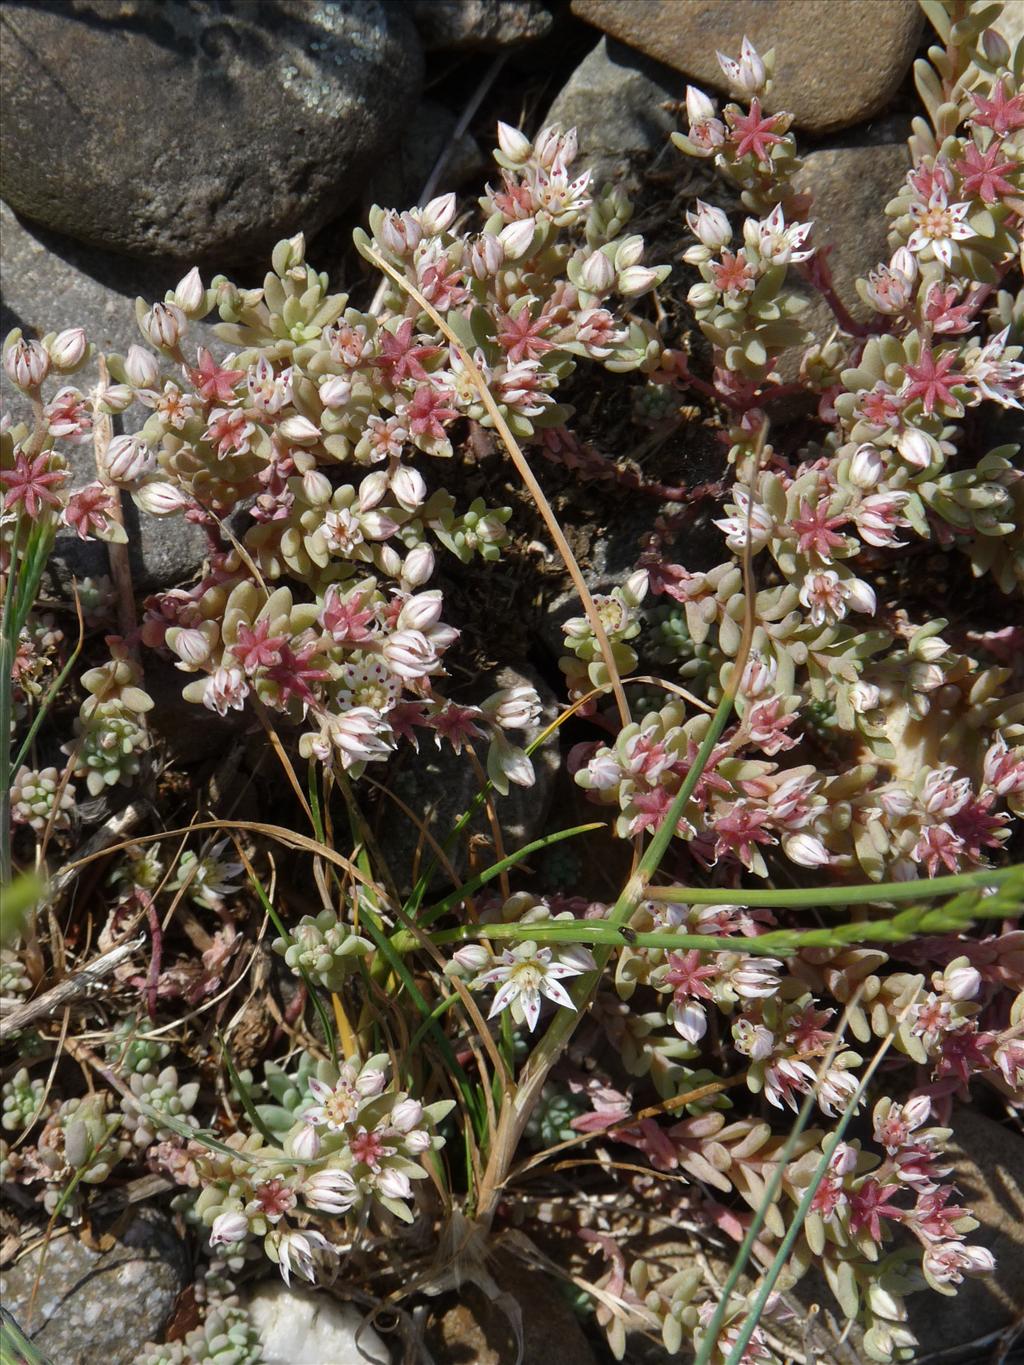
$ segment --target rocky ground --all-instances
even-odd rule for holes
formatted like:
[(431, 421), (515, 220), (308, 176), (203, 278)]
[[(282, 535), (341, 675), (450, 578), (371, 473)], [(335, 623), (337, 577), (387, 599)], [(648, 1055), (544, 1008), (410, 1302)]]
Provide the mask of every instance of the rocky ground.
[[(1, 332), (82, 326), (99, 348), (123, 351), (135, 337), (134, 297), (159, 298), (191, 264), (255, 284), (272, 243), (301, 229), (309, 237), (308, 259), (361, 299), (369, 280), (348, 239), (373, 201), (404, 208), (441, 189), (480, 192), (497, 118), (535, 131), (550, 121), (578, 127), (582, 163), (635, 192), (652, 260), (678, 260), (685, 205), (702, 189), (701, 175), (668, 144), (687, 81), (719, 85), (715, 50), (735, 51), (742, 35), (781, 53), (774, 103), (793, 110), (807, 155), (805, 175), (828, 208), (837, 293), (856, 316), (860, 303), (851, 282), (888, 253), (878, 212), (905, 176), (911, 101), (907, 74), (921, 39), (921, 15), (912, 0), (525, 0), (220, 0), (61, 0), (8, 0), (0, 14), (4, 92)], [(41, 1277), (40, 1250), (22, 1242), (16, 1208), (6, 1208), (0, 1228), (4, 1307), (44, 1323), (35, 1340), (53, 1361), (131, 1365), (142, 1342), (189, 1313), (190, 1265), (174, 1223), (139, 1189), (125, 1212), (86, 1242), (71, 1234), (53, 1239)], [(540, 475), (594, 588), (604, 590), (625, 576), (656, 517), (682, 518), (697, 569), (701, 531), (716, 508), (717, 446), (710, 414), (652, 422), (638, 445), (631, 379), (622, 377), (601, 391), (570, 394), (588, 459), (582, 469), (541, 462)], [(460, 453), (466, 492), (515, 506), (516, 546), (481, 594), (478, 569), (449, 569), (443, 587), (464, 633), (459, 683), (470, 691), (508, 659), (555, 704), (560, 623), (573, 612), (572, 595), (531, 508), (497, 450), (468, 444)], [(928, 1310), (915, 1325), (925, 1343), (922, 1363), (985, 1359), (960, 1342), (993, 1341), (1020, 1315), (1024, 1267), (1024, 1151), (982, 1114), (960, 1113), (961, 1185), (981, 1195), (985, 1245), (998, 1247), (1000, 1275)], [(386, 1322), (355, 1340), (362, 1308), (269, 1283), (252, 1305), (268, 1362), (400, 1359)], [(548, 1276), (513, 1262), (504, 1281), (524, 1305), (525, 1361), (596, 1362), (607, 1358), (598, 1334), (581, 1325)], [(448, 1295), (429, 1315), (427, 1337), (438, 1361), (489, 1364), (514, 1360), (514, 1333), (483, 1292)], [(198, 529), (140, 514), (131, 567), (138, 591), (162, 590), (194, 578), (206, 543)], [(439, 787), (447, 793), (433, 827), (464, 806), (471, 772), (425, 758), (395, 771), (395, 789), (411, 806)], [(156, 726), (173, 739), (184, 771), (217, 769), (214, 727), (183, 725), (171, 670), (159, 695)], [(556, 760), (508, 822), (513, 840), (536, 837), (551, 804), (578, 798)], [(106, 573), (102, 546), (69, 539), (58, 544), (56, 579)], [(400, 873), (414, 857), (415, 834), (390, 809), (379, 811), (378, 831)], [(243, 804), (267, 799), (256, 759), (245, 753)], [(665, 308), (684, 297), (690, 281), (681, 267), (665, 294)], [(586, 894), (605, 894), (612, 871), (598, 869)], [(665, 1253), (675, 1265), (694, 1253), (683, 1240)], [(638, 1345), (629, 1359), (652, 1364), (659, 1356)], [(831, 322), (823, 307), (815, 325), (824, 340)]]

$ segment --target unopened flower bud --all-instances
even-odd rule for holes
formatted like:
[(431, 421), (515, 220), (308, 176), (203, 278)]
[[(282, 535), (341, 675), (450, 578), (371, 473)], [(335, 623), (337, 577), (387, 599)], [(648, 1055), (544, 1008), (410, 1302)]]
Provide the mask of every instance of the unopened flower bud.
[(535, 158), (539, 165), (545, 168), (550, 168), (558, 154), (561, 143), (561, 134), (558, 126), (551, 126), (542, 130), (535, 140), (533, 151)]
[(456, 213), (456, 197), (454, 193), (449, 193), (430, 200), (419, 212), (419, 219), (425, 234), (432, 236), (443, 232), (452, 224)]
[(191, 500), (185, 492), (172, 483), (164, 481), (153, 481), (133, 491), (133, 499), (140, 508), (151, 515), (166, 516), (182, 510), (190, 505)]
[(858, 488), (865, 489), (875, 487), (885, 474), (885, 463), (878, 449), (873, 445), (866, 443), (858, 447), (850, 463), (850, 479)]
[(214, 643), (209, 636), (210, 632), (195, 628), (172, 628), (167, 631), (165, 638), (167, 645), (183, 662), (191, 667), (199, 667), (209, 659)]
[(535, 724), (541, 713), (541, 701), (536, 689), (531, 686), (519, 686), (498, 691), (481, 703), (481, 710), (502, 728), (517, 729), (527, 728)]
[(402, 567), (401, 578), (403, 585), (412, 588), (419, 587), (430, 581), (434, 571), (435, 563), (434, 553), (429, 545), (423, 544), (413, 548), (406, 557)]
[(173, 296), (173, 301), (187, 316), (192, 317), (200, 316), (204, 310), (205, 290), (198, 269), (194, 266), (176, 285)]
[(934, 634), (913, 640), (910, 650), (913, 657), (929, 663), (936, 662), (948, 654), (950, 645), (940, 636)]
[(407, 465), (399, 465), (392, 474), (390, 480), (390, 487), (399, 505), (408, 511), (416, 511), (426, 499), (427, 492), (426, 483), (418, 471)]
[(982, 981), (980, 972), (970, 964), (968, 959), (963, 958), (949, 964), (942, 975), (941, 981), (945, 994), (955, 1001), (965, 1001), (974, 998), (980, 989)]
[(616, 249), (614, 257), (614, 264), (617, 271), (622, 271), (637, 264), (643, 255), (644, 245), (642, 236), (634, 234), (624, 239)]
[(132, 483), (151, 472), (155, 464), (153, 453), (139, 435), (124, 435), (113, 438), (101, 460), (102, 471), (112, 483)]
[(303, 446), (315, 444), (320, 438), (321, 434), (319, 428), (309, 419), (300, 415), (293, 415), (281, 422), (278, 428), (281, 437), (291, 444)]
[(123, 412), (131, 405), (135, 398), (135, 394), (132, 388), (126, 384), (115, 384), (104, 387), (98, 394), (98, 399), (101, 410), (110, 415), (117, 415)]
[(851, 578), (844, 581), (844, 595), (848, 603), (854, 610), (868, 614), (874, 614), (876, 607), (876, 597), (872, 588), (865, 581), (855, 578)]
[(881, 698), (880, 689), (875, 685), (863, 682), (858, 682), (851, 687), (849, 693), (850, 704), (857, 713), (862, 714), (875, 710), (879, 707)]
[(404, 604), (398, 618), (397, 625), (399, 630), (425, 631), (438, 622), (443, 606), (443, 596), (440, 590), (432, 590), (412, 597)]
[(413, 629), (397, 631), (385, 642), (382, 652), (387, 665), (400, 677), (411, 680), (426, 676), (436, 668), (438, 662), (434, 647), (420, 631)]
[(603, 251), (595, 251), (584, 263), (580, 272), (580, 283), (589, 291), (596, 294), (605, 294), (612, 288), (616, 277), (615, 265)]
[(249, 1229), (248, 1221), (244, 1214), (239, 1211), (231, 1211), (220, 1214), (214, 1221), (211, 1228), (210, 1237), (211, 1246), (237, 1243), (247, 1237)]
[(712, 250), (718, 250), (731, 241), (732, 233), (727, 215), (721, 210), (698, 199), (695, 211), (686, 211), (686, 221), (691, 230), (702, 244)]
[(685, 100), (688, 122), (692, 125), (702, 123), (715, 118), (717, 113), (715, 104), (710, 97), (697, 87), (688, 84), (685, 94)]
[(536, 230), (534, 218), (527, 218), (509, 223), (499, 234), (499, 240), (507, 260), (516, 261), (526, 255), (532, 245)]
[(377, 1177), (376, 1183), (379, 1191), (385, 1198), (398, 1199), (407, 1198), (411, 1193), (411, 1186), (408, 1176), (395, 1168), (383, 1168)]
[[(401, 573), (402, 565), (402, 559), (397, 550), (391, 544), (382, 544), (375, 549), (375, 557), (380, 571), (385, 577), (397, 579)], [(394, 522), (387, 518), (383, 518), (392, 529), (384, 534), (392, 534), (397, 528)], [(378, 517), (380, 513), (370, 513), (370, 517)], [(364, 529), (368, 521), (364, 519)], [(369, 538), (374, 538), (371, 534)], [(380, 538), (384, 538), (383, 534)]]
[(645, 569), (637, 569), (632, 572), (623, 583), (620, 592), (629, 606), (639, 606), (646, 596), (649, 589), (649, 572)]
[(783, 847), (786, 854), (791, 860), (801, 866), (812, 868), (826, 865), (831, 861), (829, 852), (819, 837), (805, 833), (799, 833), (783, 839)]
[(58, 334), (49, 347), (50, 358), (57, 368), (63, 370), (71, 370), (81, 363), (87, 351), (87, 341), (84, 329), (79, 327), (65, 330)]
[(421, 224), (409, 213), (399, 214), (392, 210), (384, 215), (378, 235), (383, 246), (397, 255), (402, 256), (412, 253), (422, 240), (423, 232)]
[(129, 347), (124, 367), (129, 382), (137, 388), (152, 389), (159, 384), (159, 365), (153, 354), (135, 343)]
[(716, 53), (719, 64), (731, 87), (737, 94), (750, 97), (763, 93), (767, 76), (765, 64), (748, 38), (744, 35), (741, 46), (741, 56), (738, 62), (720, 52)]
[(902, 458), (916, 469), (926, 469), (932, 464), (935, 457), (932, 444), (928, 436), (918, 428), (908, 427), (897, 440), (897, 447)]
[(659, 281), (660, 276), (658, 270), (654, 268), (641, 266), (632, 266), (620, 272), (618, 278), (618, 292), (625, 297), (631, 297), (640, 295), (646, 292)]
[(20, 338), (5, 351), (4, 358), (4, 367), (9, 377), (18, 387), (28, 390), (38, 388), (46, 378), (50, 368), (51, 360), (41, 343)]
[(490, 233), (483, 233), (471, 243), (469, 254), (469, 266), (474, 276), (481, 280), (493, 277), (502, 266), (505, 256), (504, 248), (500, 238)]
[(389, 483), (389, 477), (386, 470), (374, 470), (364, 477), (359, 486), (358, 495), (358, 507), (360, 512), (367, 512), (378, 506), (388, 491)]
[(301, 1161), (309, 1161), (314, 1160), (318, 1157), (322, 1145), (321, 1140), (314, 1126), (307, 1123), (292, 1137), (287, 1141), (287, 1149), (290, 1155)]
[(319, 395), (324, 406), (332, 410), (337, 410), (345, 407), (351, 398), (352, 388), (351, 380), (344, 376), (331, 376), (320, 386)]
[(497, 134), (499, 147), (503, 155), (514, 164), (523, 166), (529, 158), (532, 151), (532, 145), (529, 139), (518, 129), (499, 120), (497, 128)]
[(741, 692), (749, 698), (760, 697), (773, 686), (777, 673), (777, 663), (774, 657), (765, 658), (753, 652), (744, 670), (741, 683)]
[(493, 960), (493, 955), (487, 948), (480, 944), (467, 944), (453, 952), (453, 966), (465, 973), (478, 974), (489, 968)]
[(173, 303), (156, 303), (142, 317), (140, 325), (145, 336), (158, 348), (171, 350), (177, 347), (186, 330), (187, 324), (184, 312), (179, 306)]
[(423, 1105), (411, 1097), (399, 1102), (392, 1110), (389, 1119), (389, 1127), (403, 1133), (407, 1133), (416, 1128), (423, 1118)]

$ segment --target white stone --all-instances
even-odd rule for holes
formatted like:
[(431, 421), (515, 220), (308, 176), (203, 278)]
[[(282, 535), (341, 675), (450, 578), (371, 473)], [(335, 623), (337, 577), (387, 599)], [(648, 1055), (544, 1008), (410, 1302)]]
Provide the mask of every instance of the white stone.
[(364, 1316), (357, 1308), (334, 1300), (326, 1294), (291, 1289), (281, 1282), (261, 1286), (251, 1297), (247, 1305), (260, 1336), (264, 1365), (372, 1365), (391, 1365), (391, 1355), (380, 1338), (368, 1325), (355, 1340)]

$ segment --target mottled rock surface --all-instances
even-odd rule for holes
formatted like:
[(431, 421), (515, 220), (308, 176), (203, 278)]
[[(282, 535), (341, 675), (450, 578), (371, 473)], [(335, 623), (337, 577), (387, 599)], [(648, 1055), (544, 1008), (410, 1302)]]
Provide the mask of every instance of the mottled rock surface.
[(264, 1365), (380, 1365), (390, 1365), (392, 1356), (376, 1332), (368, 1325), (363, 1329), (363, 1313), (356, 1307), (336, 1301), (325, 1293), (314, 1293), (290, 1288), (281, 1282), (271, 1282), (256, 1289), (246, 1304), (259, 1333)]
[[(906, 143), (884, 143), (880, 145), (826, 149), (809, 153), (794, 181), (797, 190), (813, 192), (815, 202), (811, 214), (816, 245), (832, 248), (828, 258), (837, 297), (857, 321), (865, 321), (877, 315), (857, 292), (854, 281), (891, 257), (887, 236), (890, 221), (884, 213), (884, 205), (895, 196), (911, 164)], [(837, 323), (831, 309), (816, 289), (801, 284), (795, 271), (789, 276), (795, 287), (807, 296), (811, 305), (803, 320), (819, 343), (825, 341)], [(788, 357), (780, 369), (784, 378), (793, 378)]]
[(966, 1236), (966, 1242), (988, 1248), (996, 1259), (996, 1270), (991, 1276), (967, 1277), (953, 1298), (923, 1292), (908, 1299), (910, 1323), (920, 1342), (920, 1357), (941, 1351), (943, 1365), (964, 1365), (991, 1357), (996, 1345), (991, 1335), (1010, 1329), (1021, 1317), (1021, 1290), (1024, 1285), (1024, 1137), (1008, 1123), (998, 1123), (964, 1106), (957, 1106), (947, 1125), (954, 1130), (949, 1152), (955, 1166), (952, 1175), (962, 1197), (955, 1202), (967, 1207), (981, 1225)]
[(668, 64), (703, 85), (725, 90), (724, 79), (716, 58), (716, 49), (736, 57), (745, 34), (761, 52), (776, 48), (776, 80), (764, 107), (793, 111), (797, 125), (816, 134), (847, 126), (867, 117), (891, 99), (905, 75), (916, 48), (922, 20), (913, 0), (728, 0), (572, 0), (575, 14), (638, 50)]
[(609, 38), (603, 38), (578, 67), (552, 103), (545, 122), (577, 128), (580, 150), (578, 165), (592, 168), (595, 184), (628, 178), (635, 167), (652, 163), (660, 155), (678, 158), (680, 154), (669, 142), (670, 135), (679, 125), (675, 117), (661, 105), (684, 98), (686, 82), (684, 75)]
[(493, 50), (535, 40), (545, 35), (551, 27), (551, 14), (535, 0), (413, 0), (411, 7), (413, 18), (427, 49), (468, 50), (478, 49)]
[(90, 1249), (72, 1234), (53, 1237), (47, 1249), (39, 1247), (0, 1275), (0, 1297), (23, 1331), (54, 1362), (72, 1362), (76, 1365), (135, 1365), (146, 1340), (158, 1340), (189, 1277), (186, 1249), (164, 1216), (149, 1208), (131, 1217), (112, 1248), (101, 1253)]
[(4, 6), (2, 60), (5, 107), (0, 193), (20, 214), (81, 240), (128, 253), (193, 259), (238, 259), (261, 252), (301, 228), (310, 234), (357, 196), (366, 172), (402, 133), (418, 96), (423, 64), (419, 41), (404, 6), (370, 0), (262, 0), (258, 5), (232, 0), (213, 5), (190, 0), (78, 0), (74, 4), (12, 1)]

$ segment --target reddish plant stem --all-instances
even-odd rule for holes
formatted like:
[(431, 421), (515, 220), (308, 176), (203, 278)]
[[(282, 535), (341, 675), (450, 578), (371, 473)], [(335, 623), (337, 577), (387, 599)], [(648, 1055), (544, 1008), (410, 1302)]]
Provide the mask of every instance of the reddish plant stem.
[(155, 1022), (159, 979), (162, 966), (162, 929), (154, 901), (150, 898), (147, 910), (147, 919), (152, 941), (152, 952), (145, 990), (147, 1012), (151, 1020)]

